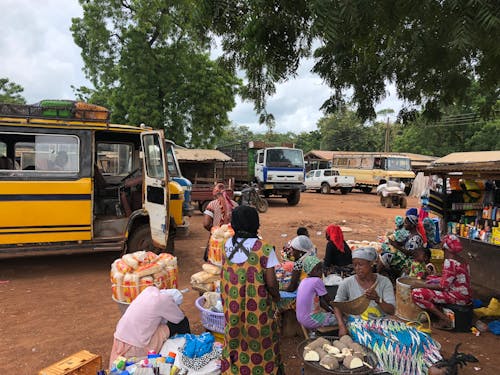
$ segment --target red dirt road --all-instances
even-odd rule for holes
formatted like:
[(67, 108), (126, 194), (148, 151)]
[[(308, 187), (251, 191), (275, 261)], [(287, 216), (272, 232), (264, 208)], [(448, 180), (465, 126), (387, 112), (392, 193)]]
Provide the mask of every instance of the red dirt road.
[[(35, 374), (41, 369), (75, 352), (85, 349), (102, 356), (103, 363), (107, 363), (115, 327), (120, 315), (118, 307), (111, 299), (109, 276), (110, 265), (117, 254), (97, 254), (22, 258), (1, 260), (0, 273), (0, 374)], [(375, 194), (353, 193), (347, 195), (304, 193), (298, 206), (294, 207), (287, 206), (285, 200), (271, 199), (269, 211), (261, 216), (261, 231), (264, 238), (278, 248), (286, 241), (292, 238), (298, 226), (307, 226), (313, 241), (319, 250), (319, 255), (323, 257), (325, 248), (324, 227), (333, 222), (352, 228), (352, 232), (346, 233), (346, 239), (372, 240), (392, 227), (394, 215), (404, 215), (404, 210), (396, 208), (389, 209), (381, 207)], [(473, 354), (481, 361), (476, 364), (469, 364), (460, 374), (497, 374), (500, 363), (498, 352), (499, 338), (489, 333), (476, 337), (469, 333), (453, 333), (434, 331), (434, 336), (442, 345), (444, 354), (449, 355), (455, 344), (461, 342), (463, 351)], [(179, 266), (179, 288), (190, 287), (189, 281), (192, 274), (201, 270), (203, 249), (207, 239), (207, 233), (202, 227), (201, 213), (197, 212), (191, 219), (191, 230), (189, 236), (177, 239), (176, 250)], [(296, 349), (301, 337), (282, 339), (282, 353), (285, 360), (288, 375), (300, 374), (302, 365), (297, 356)], [(191, 291), (186, 294), (183, 306), (195, 333), (201, 333), (204, 329), (199, 322), (199, 312), (193, 304), (199, 293)], [(409, 206), (418, 202), (414, 199), (410, 199)]]

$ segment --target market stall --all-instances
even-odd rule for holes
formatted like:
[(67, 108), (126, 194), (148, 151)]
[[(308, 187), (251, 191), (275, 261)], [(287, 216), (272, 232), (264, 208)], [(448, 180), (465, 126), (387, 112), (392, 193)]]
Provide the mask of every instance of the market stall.
[(453, 153), (435, 161), (422, 171), (427, 175), (433, 175), (442, 178), (443, 184), (442, 188), (431, 187), (429, 191), (429, 209), (442, 218), (442, 231), (446, 233), (454, 233), (460, 238), (470, 265), (473, 289), (477, 296), (484, 297), (500, 297), (500, 275), (498, 271), (500, 265), (500, 151), (483, 151), (481, 152), (467, 152)]

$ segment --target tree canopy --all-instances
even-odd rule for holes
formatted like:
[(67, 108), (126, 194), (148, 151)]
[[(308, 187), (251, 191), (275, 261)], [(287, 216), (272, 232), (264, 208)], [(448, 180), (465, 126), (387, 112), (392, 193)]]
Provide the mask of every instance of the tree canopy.
[(295, 75), (301, 58), (313, 56), (315, 60), (314, 70), (332, 89), (332, 95), (321, 107), (331, 114), (345, 105), (346, 93), (351, 92), (358, 116), (363, 120), (376, 118), (374, 107), (385, 95), (386, 82), (394, 82), (399, 97), (406, 102), (402, 112), (407, 113), (422, 105), (424, 117), (438, 119), (444, 107), (459, 103), (466, 98), (466, 91), (476, 79), (485, 98), (480, 110), (485, 117), (491, 110), (499, 96), (500, 58), (500, 46), (496, 36), (500, 34), (499, 0), (421, 0), (379, 0), (375, 1), (357, 0), (204, 0), (202, 4), (207, 28), (220, 37), (228, 65), (241, 67), (246, 73), (249, 82), (244, 94), (254, 100), (257, 113), (265, 110), (266, 96), (274, 94), (275, 84)]
[(25, 98), (21, 94), (25, 89), (20, 85), (10, 81), (8, 78), (0, 78), (0, 102), (9, 103), (21, 104), (25, 104), (26, 102)]
[(138, 124), (144, 123), (155, 128), (165, 128), (167, 137), (182, 145), (203, 146), (210, 145), (229, 123), (228, 114), (235, 106), (235, 96), (241, 81), (222, 66), (209, 58), (209, 39), (199, 31), (193, 3), (188, 0), (169, 2), (160, 1), (80, 0), (83, 10), (83, 18), (73, 18), (71, 29), (75, 43), (81, 47), (85, 73), (95, 88), (77, 88), (79, 98), (112, 108), (112, 121)]

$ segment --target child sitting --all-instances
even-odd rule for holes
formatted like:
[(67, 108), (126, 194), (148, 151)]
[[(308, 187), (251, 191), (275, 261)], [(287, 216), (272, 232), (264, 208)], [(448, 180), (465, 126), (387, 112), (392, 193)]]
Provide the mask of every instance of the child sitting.
[(420, 279), (426, 279), (429, 273), (427, 266), (430, 261), (431, 255), (431, 251), (427, 248), (422, 247), (415, 250), (414, 257), (410, 267), (409, 274), (410, 277), (416, 277)]
[[(331, 302), (330, 298), (322, 279), (322, 274), (323, 264), (315, 255), (309, 255), (304, 258), (303, 265), (303, 270), (309, 276), (300, 282), (297, 293), (296, 308), (296, 315), (298, 322), (308, 329), (315, 329), (315, 328), (335, 325), (337, 322)], [(324, 308), (327, 312), (321, 310)]]

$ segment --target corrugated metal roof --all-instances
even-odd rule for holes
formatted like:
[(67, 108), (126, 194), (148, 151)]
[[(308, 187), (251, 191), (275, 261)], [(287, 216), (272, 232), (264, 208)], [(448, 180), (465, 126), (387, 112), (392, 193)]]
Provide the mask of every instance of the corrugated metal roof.
[(434, 161), (433, 166), (453, 164), (481, 163), (500, 162), (500, 151), (481, 151), (479, 152), (460, 152), (452, 153)]
[(304, 157), (311, 156), (311, 155), (316, 157), (320, 159), (327, 160), (332, 160), (333, 154), (334, 152), (332, 151), (316, 150), (312, 150), (310, 151), (304, 155)]
[(175, 148), (176, 156), (179, 161), (196, 161), (200, 162), (205, 161), (219, 161), (224, 162), (232, 160), (229, 156), (225, 154), (218, 150), (210, 149), (191, 149)]

